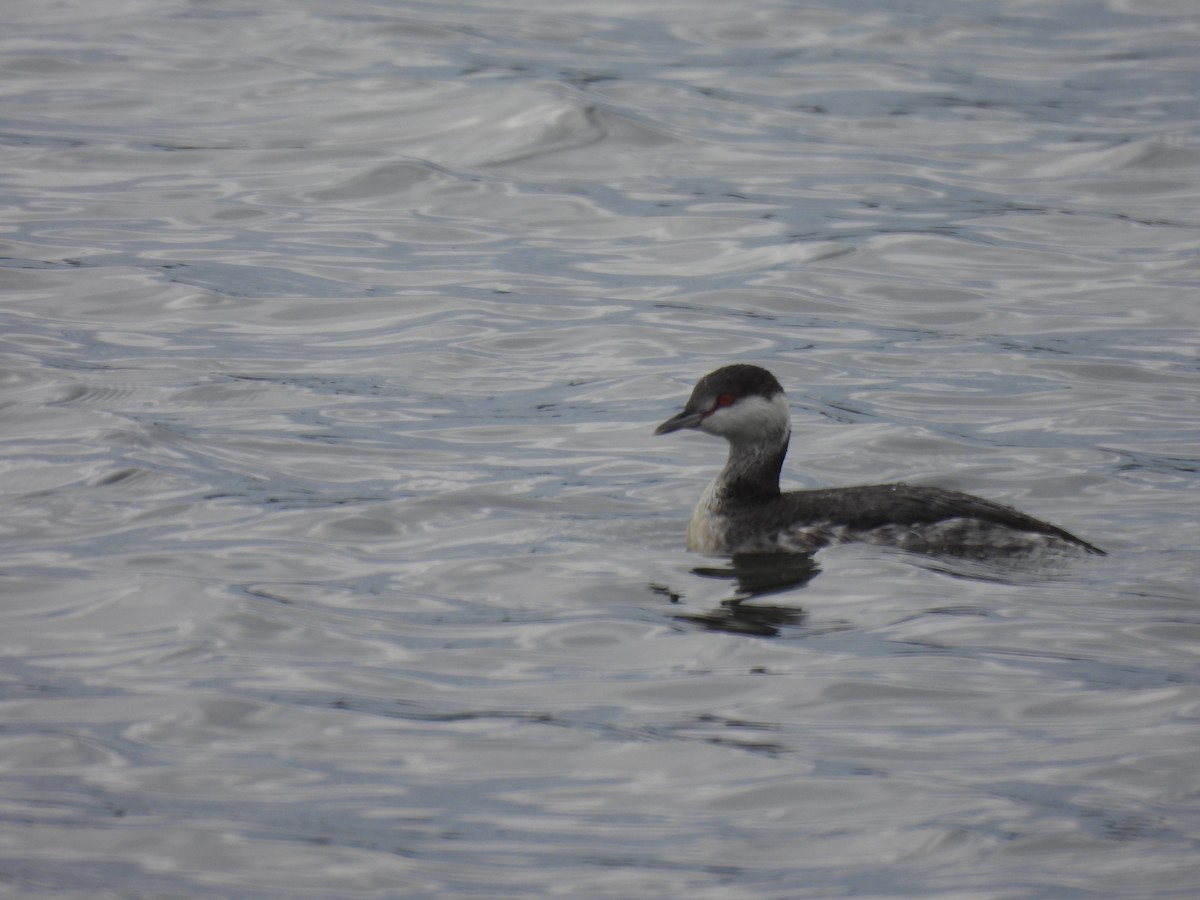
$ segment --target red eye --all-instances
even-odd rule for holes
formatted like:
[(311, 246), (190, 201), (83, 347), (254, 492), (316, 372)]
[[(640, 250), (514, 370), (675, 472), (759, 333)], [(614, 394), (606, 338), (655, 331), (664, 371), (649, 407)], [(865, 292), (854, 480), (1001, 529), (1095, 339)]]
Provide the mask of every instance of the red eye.
[(736, 398), (733, 394), (727, 392), (721, 394), (717, 397), (716, 404), (717, 407), (727, 407), (733, 404)]

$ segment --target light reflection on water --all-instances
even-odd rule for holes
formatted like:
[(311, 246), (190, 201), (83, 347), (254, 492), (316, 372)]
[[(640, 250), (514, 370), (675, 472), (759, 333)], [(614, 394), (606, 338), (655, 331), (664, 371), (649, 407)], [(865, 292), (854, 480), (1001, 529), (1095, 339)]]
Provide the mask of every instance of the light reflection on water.
[[(265, 9), (213, 4), (23, 7), (9, 18), (2, 133), (4, 498), (2, 883), (12, 895), (370, 896), (1060, 896), (1183, 897), (1195, 889), (1200, 818), (1189, 801), (1197, 737), (1196, 480), (1198, 144), (1194, 15), (1189, 4), (1012, 3), (896, 10), (885, 4), (620, 5), (296, 3)], [(796, 421), (787, 479), (796, 486), (904, 479), (964, 489), (1017, 506), (1104, 546), (1112, 556), (1050, 571), (978, 569), (850, 546), (753, 569), (682, 553), (684, 521), (724, 448), (700, 438), (663, 445), (649, 434), (704, 372), (737, 358), (770, 366), (787, 387)]]

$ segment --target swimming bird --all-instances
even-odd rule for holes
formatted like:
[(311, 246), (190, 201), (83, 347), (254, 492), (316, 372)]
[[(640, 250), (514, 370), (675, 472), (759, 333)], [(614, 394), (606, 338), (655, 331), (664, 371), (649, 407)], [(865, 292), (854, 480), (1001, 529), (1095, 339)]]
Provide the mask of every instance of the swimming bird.
[(955, 490), (898, 483), (780, 492), (780, 473), (788, 449), (791, 432), (789, 409), (783, 388), (771, 372), (754, 365), (733, 364), (709, 373), (697, 383), (683, 410), (657, 427), (656, 436), (690, 428), (726, 438), (730, 447), (725, 467), (700, 497), (687, 529), (687, 549), (708, 554), (810, 552), (828, 544), (856, 541), (896, 547), (925, 554), (975, 557), (1024, 556), (1063, 551), (1104, 555), (1104, 551), (1058, 527), (1001, 504)]

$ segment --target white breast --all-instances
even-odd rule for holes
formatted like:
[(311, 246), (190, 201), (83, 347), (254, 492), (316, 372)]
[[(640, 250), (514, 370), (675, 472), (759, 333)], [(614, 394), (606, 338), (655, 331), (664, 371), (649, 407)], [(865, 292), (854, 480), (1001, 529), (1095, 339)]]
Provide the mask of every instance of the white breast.
[(716, 511), (716, 499), (717, 481), (713, 481), (706, 489), (701, 496), (695, 508), (687, 529), (686, 540), (688, 550), (701, 553), (726, 553), (731, 551), (728, 542), (728, 520)]

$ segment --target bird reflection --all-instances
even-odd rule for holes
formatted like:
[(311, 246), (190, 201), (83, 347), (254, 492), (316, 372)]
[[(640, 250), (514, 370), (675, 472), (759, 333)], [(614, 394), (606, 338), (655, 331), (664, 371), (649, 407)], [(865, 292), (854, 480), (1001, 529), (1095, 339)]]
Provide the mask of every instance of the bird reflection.
[[(692, 572), (703, 577), (734, 581), (736, 589), (734, 595), (722, 601), (719, 607), (708, 612), (679, 614), (674, 618), (700, 625), (708, 629), (759, 636), (776, 636), (783, 626), (799, 625), (805, 618), (805, 612), (799, 607), (766, 605), (750, 601), (804, 586), (820, 571), (812, 554), (783, 554), (735, 554), (726, 565), (696, 567)], [(666, 596), (673, 602), (679, 602), (680, 595), (665, 588), (652, 586), (653, 590)]]

